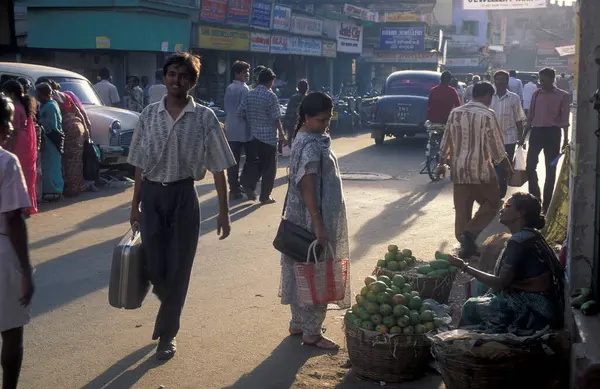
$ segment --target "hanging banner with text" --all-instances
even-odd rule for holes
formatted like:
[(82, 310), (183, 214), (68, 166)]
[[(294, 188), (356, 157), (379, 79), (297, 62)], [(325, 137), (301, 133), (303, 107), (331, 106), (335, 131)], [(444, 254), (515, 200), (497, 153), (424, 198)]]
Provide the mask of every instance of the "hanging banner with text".
[(322, 52), (322, 41), (319, 39), (296, 37), (289, 37), (289, 50), (290, 54), (294, 54), (312, 56), (321, 56)]
[(378, 12), (376, 12), (350, 4), (344, 4), (343, 14), (349, 17), (372, 22), (379, 22), (379, 16)]
[(271, 35), (271, 43), (270, 52), (273, 54), (289, 54), (289, 37), (280, 35)]
[(339, 52), (346, 53), (361, 54), (363, 49), (363, 27), (350, 23), (339, 23), (336, 34), (337, 42), (337, 51)]
[(274, 9), (273, 16), (273, 30), (285, 31), (289, 31), (291, 26), (291, 20), (292, 10), (291, 8), (278, 5), (276, 5)]
[(267, 2), (258, 1), (254, 1), (252, 5), (250, 24), (253, 27), (264, 29), (271, 29), (271, 17), (272, 13), (273, 3)]
[(251, 0), (229, 0), (228, 12), (227, 17), (228, 22), (236, 24), (248, 24), (251, 8)]
[(388, 28), (382, 28), (381, 32), (380, 49), (407, 52), (413, 52), (424, 51), (424, 27), (390, 27)]
[(272, 35), (263, 33), (252, 32), (250, 40), (250, 51), (255, 52), (262, 52), (269, 53), (271, 45), (270, 46), (271, 36)]
[(546, 8), (547, 4), (547, 0), (463, 0), (463, 9), (468, 10), (512, 10), (525, 9)]
[(323, 57), (336, 58), (337, 54), (337, 46), (336, 42), (324, 41), (322, 41), (322, 55)]
[(227, 0), (203, 0), (201, 4), (201, 8), (200, 19), (203, 20), (213, 22), (225, 22), (226, 18), (227, 10)]
[(291, 25), (291, 32), (302, 35), (318, 36), (322, 36), (323, 26), (323, 21), (320, 19), (313, 18), (301, 16), (292, 16)]

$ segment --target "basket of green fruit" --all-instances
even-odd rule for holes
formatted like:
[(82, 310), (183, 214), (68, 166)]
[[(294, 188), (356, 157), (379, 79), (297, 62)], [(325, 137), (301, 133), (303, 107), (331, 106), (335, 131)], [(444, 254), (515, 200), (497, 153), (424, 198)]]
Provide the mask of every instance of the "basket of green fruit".
[(447, 303), (457, 274), (458, 268), (449, 265), (446, 255), (436, 251), (435, 256), (435, 260), (420, 264), (416, 267), (402, 273), (405, 277), (419, 292), (423, 298), (429, 298), (441, 303)]
[(348, 353), (354, 370), (361, 377), (377, 381), (392, 382), (400, 382), (413, 380), (423, 376), (432, 357), (430, 350), (431, 344), (425, 334), (445, 325), (444, 321), (438, 317), (429, 304), (423, 301), (419, 294), (403, 276), (398, 274), (391, 279), (383, 274), (378, 277), (370, 276), (365, 279), (365, 285), (356, 299), (356, 304), (345, 314), (345, 330)]

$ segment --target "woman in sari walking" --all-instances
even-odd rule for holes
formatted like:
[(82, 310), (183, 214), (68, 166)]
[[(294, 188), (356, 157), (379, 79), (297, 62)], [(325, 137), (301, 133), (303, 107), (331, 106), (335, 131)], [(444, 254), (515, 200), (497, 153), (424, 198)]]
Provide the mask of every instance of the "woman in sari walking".
[(35, 100), (25, 95), (22, 85), (17, 80), (9, 80), (3, 86), (3, 91), (13, 101), (15, 110), (14, 114), (13, 125), (15, 131), (10, 139), (8, 149), (18, 157), (26, 183), (31, 206), (26, 212), (27, 216), (37, 213), (36, 179), (37, 177), (37, 138), (35, 126), (35, 117), (37, 109)]
[[(326, 132), (331, 120), (333, 109), (333, 103), (330, 97), (319, 91), (307, 95), (300, 105), (299, 118), (293, 143), (289, 172), (289, 183), (287, 200), (285, 206), (284, 219), (314, 233), (321, 245), (330, 244), (334, 251), (335, 260), (349, 258), (349, 244), (346, 213), (342, 184), (337, 159), (331, 149), (331, 139)], [(323, 326), (328, 304), (307, 306), (299, 303), (297, 293), (293, 259), (282, 254), (281, 261), (282, 269), (280, 291), (281, 303), (291, 307), (291, 319), (289, 329), (290, 335), (302, 335), (303, 344), (325, 349), (338, 349), (338, 345), (323, 336)], [(342, 310), (351, 306), (350, 282), (347, 282), (343, 301), (331, 302)], [(350, 271), (348, 267), (348, 280)]]
[(39, 121), (44, 130), (43, 139), (44, 146), (42, 152), (43, 176), (42, 190), (44, 198), (59, 199), (62, 195), (64, 187), (64, 181), (62, 171), (62, 154), (64, 150), (64, 134), (62, 130), (62, 118), (59, 106), (53, 99), (53, 92), (51, 86), (47, 83), (41, 83), (36, 86), (37, 98), (41, 104)]

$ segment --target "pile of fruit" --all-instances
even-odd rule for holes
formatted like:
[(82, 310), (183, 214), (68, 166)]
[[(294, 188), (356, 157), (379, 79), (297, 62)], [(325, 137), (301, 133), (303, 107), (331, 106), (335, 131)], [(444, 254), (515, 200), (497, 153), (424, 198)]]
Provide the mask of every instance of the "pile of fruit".
[(434, 278), (447, 276), (450, 272), (454, 272), (459, 269), (454, 266), (449, 265), (448, 259), (448, 255), (440, 252), (436, 250), (435, 256), (435, 260), (430, 261), (425, 265), (420, 266), (416, 268), (416, 272), (421, 275)]
[(406, 281), (402, 275), (395, 275), (392, 280), (384, 274), (376, 278), (372, 275), (365, 279), (365, 287), (361, 289), (361, 294), (356, 296), (356, 303), (346, 314), (346, 321), (352, 325), (368, 330), (392, 334), (423, 334), (438, 328), (443, 325), (442, 319), (437, 317), (428, 303), (424, 302), (417, 291), (413, 290), (412, 285)]
[(412, 251), (409, 249), (404, 249), (400, 251), (397, 245), (388, 245), (388, 252), (385, 254), (384, 259), (379, 260), (377, 263), (377, 267), (387, 269), (394, 272), (399, 271), (405, 270), (412, 266), (416, 263), (416, 258), (412, 255)]

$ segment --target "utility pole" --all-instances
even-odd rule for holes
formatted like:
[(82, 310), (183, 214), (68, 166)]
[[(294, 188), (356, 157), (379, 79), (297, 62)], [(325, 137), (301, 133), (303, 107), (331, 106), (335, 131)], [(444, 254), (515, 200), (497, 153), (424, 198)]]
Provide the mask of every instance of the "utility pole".
[[(600, 219), (599, 210), (600, 203), (599, 199), (600, 149), (600, 114), (596, 109), (600, 110), (600, 70), (600, 29), (596, 28), (600, 15), (600, 9), (596, 0), (579, 0), (578, 5), (577, 52), (578, 58), (576, 80), (576, 92), (574, 120), (574, 130), (572, 134), (571, 168), (569, 194), (568, 251), (568, 267), (569, 285), (568, 296), (574, 289), (592, 287), (597, 300), (600, 292), (600, 273), (598, 256)], [(571, 388), (574, 388), (574, 380), (590, 362), (600, 358), (600, 352), (595, 341), (600, 334), (584, 324), (582, 320), (574, 321), (571, 312), (569, 299), (567, 299), (567, 321), (573, 342), (571, 352)]]

